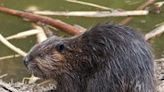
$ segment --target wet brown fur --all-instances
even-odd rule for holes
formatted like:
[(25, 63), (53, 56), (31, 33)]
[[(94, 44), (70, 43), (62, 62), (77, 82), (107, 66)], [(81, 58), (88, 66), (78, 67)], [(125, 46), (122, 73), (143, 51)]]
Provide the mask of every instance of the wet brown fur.
[(62, 38), (54, 36), (32, 48), (31, 50), (24, 60), (25, 64), (32, 73), (36, 76), (47, 79), (54, 79), (58, 81), (57, 89), (53, 92), (155, 92), (154, 81), (154, 70), (153, 59), (151, 51), (149, 46), (142, 36), (136, 32), (132, 29), (128, 27), (118, 25), (106, 24), (102, 24), (93, 28), (89, 31), (79, 36), (68, 38)]

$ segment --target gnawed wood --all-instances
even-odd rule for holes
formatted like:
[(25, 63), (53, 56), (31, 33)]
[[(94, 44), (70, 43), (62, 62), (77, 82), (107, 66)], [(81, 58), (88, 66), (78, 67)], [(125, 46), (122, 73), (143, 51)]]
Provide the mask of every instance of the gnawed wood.
[(146, 10), (135, 10), (133, 11), (117, 11), (113, 12), (105, 11), (31, 11), (32, 13), (42, 15), (48, 15), (63, 16), (69, 16), (84, 17), (95, 17), (99, 18), (104, 17), (113, 17), (128, 16), (133, 16), (146, 15), (150, 12)]
[(24, 38), (29, 36), (38, 34), (39, 32), (39, 30), (35, 29), (31, 29), (33, 30), (30, 30), (22, 32), (12, 35), (8, 37), (6, 37), (7, 40), (16, 39)]

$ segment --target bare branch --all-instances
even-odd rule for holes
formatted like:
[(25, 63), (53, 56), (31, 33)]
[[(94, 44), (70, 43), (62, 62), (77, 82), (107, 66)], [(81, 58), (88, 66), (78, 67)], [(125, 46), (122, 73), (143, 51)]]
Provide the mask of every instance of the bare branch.
[(134, 11), (117, 11), (113, 12), (105, 11), (69, 11), (71, 12), (59, 11), (54, 12), (52, 11), (31, 11), (35, 14), (44, 15), (48, 15), (63, 16), (69, 16), (84, 17), (111, 17), (126, 16), (135, 16), (142, 15), (146, 15), (150, 12), (146, 10), (136, 10)]
[(9, 42), (0, 34), (0, 40), (1, 42), (12, 50), (23, 56), (23, 57), (26, 56), (26, 53), (20, 49), (16, 47)]
[(164, 33), (164, 24), (162, 24), (162, 25), (156, 28), (145, 35), (145, 39), (148, 40), (160, 34)]
[(19, 11), (12, 9), (7, 8), (0, 6), (0, 12), (2, 12), (13, 15), (27, 19), (32, 22), (41, 22), (52, 26), (68, 33), (72, 35), (76, 35), (81, 34), (82, 31), (83, 33), (83, 30), (79, 30), (79, 29), (69, 24), (63, 22), (57, 19), (49, 18), (51, 17), (42, 16), (34, 14), (27, 12)]
[(33, 30), (30, 30), (22, 32), (12, 35), (8, 37), (6, 37), (7, 40), (16, 39), (24, 38), (28, 36), (35, 35), (39, 33), (39, 30), (35, 29), (31, 29)]

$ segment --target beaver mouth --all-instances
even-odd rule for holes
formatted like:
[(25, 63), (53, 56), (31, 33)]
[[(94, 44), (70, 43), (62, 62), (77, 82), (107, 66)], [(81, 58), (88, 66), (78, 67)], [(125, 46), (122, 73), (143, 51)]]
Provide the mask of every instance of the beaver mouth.
[(26, 66), (29, 72), (32, 72), (30, 73), (34, 74), (34, 76), (44, 79), (47, 79), (56, 78), (58, 74), (58, 70), (57, 66), (58, 68), (58, 63), (57, 63), (54, 61), (47, 60), (46, 58), (42, 59), (44, 58), (39, 58), (40, 57), (33, 59), (33, 60), (28, 62), (28, 64), (26, 64)]
[(35, 76), (40, 78), (47, 79), (46, 75), (44, 73), (39, 67), (38, 65), (33, 63), (30, 63), (27, 65), (26, 66), (29, 72), (33, 74)]
[(33, 74), (35, 75), (33, 76), (39, 77), (44, 79), (57, 78), (57, 76), (59, 76), (63, 66), (63, 61), (62, 63), (59, 59), (60, 56), (57, 56), (55, 53), (55, 56), (41, 56), (33, 57), (29, 55), (31, 54), (27, 55), (24, 59), (24, 63), (30, 73), (31, 72)]
[(42, 78), (46, 78), (46, 76), (42, 69), (40, 68), (42, 67), (39, 67), (40, 62), (39, 64), (38, 61), (39, 63), (41, 59), (34, 59), (33, 57), (33, 59), (29, 56), (31, 55), (28, 55), (23, 59), (24, 63), (24, 64), (30, 73), (34, 74), (34, 76)]

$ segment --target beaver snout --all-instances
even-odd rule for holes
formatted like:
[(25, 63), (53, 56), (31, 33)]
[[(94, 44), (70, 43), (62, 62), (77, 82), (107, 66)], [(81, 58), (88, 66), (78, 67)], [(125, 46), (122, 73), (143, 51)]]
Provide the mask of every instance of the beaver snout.
[(29, 61), (28, 57), (26, 57), (24, 58), (23, 59), (24, 64), (27, 68), (27, 66), (29, 62)]

